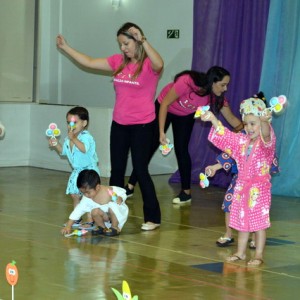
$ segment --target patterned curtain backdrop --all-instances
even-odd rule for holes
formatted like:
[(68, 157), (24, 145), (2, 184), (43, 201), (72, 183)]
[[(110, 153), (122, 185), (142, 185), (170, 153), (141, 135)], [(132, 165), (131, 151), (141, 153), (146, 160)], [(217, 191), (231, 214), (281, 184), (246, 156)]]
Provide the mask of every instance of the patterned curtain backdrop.
[(280, 195), (300, 197), (300, 175), (298, 162), (300, 161), (300, 104), (300, 87), (299, 89), (300, 75), (300, 1), (293, 1), (271, 0), (266, 41), (260, 87), (264, 90), (268, 99), (274, 96), (286, 95), (288, 100), (288, 105), (285, 111), (277, 117), (273, 117), (273, 126), (277, 139), (277, 153), (279, 157), (280, 173), (272, 178), (272, 193)]
[[(266, 31), (269, 9), (270, 0), (194, 0), (194, 28), (192, 69), (206, 72), (211, 66), (218, 65), (227, 69), (231, 74), (231, 81), (226, 96), (234, 113), (239, 117), (239, 105), (242, 100), (249, 97), (258, 92), (259, 87), (263, 56)], [(216, 156), (221, 152), (208, 142), (207, 137), (210, 125), (197, 120), (195, 124), (191, 139), (189, 148), (192, 159), (192, 183), (199, 183), (199, 173), (204, 171), (204, 168), (208, 165), (216, 163)], [(222, 187), (227, 187), (232, 177), (223, 171), (219, 171), (218, 173), (210, 182), (215, 185)], [(170, 182), (180, 182), (180, 176), (178, 171), (170, 177)]]

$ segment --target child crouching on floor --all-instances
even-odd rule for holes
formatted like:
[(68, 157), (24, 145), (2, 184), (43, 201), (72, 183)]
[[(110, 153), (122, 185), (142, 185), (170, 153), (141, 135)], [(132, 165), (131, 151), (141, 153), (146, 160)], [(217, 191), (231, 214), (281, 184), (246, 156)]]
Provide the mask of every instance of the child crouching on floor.
[(118, 187), (101, 185), (100, 177), (96, 171), (92, 170), (84, 170), (79, 173), (77, 180), (77, 187), (82, 192), (83, 196), (81, 200), (70, 215), (67, 224), (61, 231), (62, 234), (68, 234), (71, 232), (73, 223), (86, 213), (90, 213), (97, 227), (96, 229), (92, 230), (92, 235), (97, 235), (114, 236), (119, 235), (128, 217), (129, 209), (125, 203), (126, 197), (126, 193), (125, 189)]

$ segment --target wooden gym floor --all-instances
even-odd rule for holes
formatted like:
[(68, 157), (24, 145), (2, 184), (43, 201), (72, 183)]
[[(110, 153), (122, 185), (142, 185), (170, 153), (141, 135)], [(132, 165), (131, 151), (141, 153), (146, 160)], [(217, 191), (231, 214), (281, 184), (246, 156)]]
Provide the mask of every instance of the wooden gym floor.
[[(117, 299), (110, 288), (122, 291), (122, 281), (126, 279), (131, 289), (132, 295), (138, 295), (140, 300), (174, 299), (299, 299), (300, 287), (300, 199), (274, 196), (271, 213), (272, 227), (268, 230), (264, 266), (257, 268), (253, 267), (247, 268), (244, 262), (232, 264), (224, 263), (224, 258), (235, 250), (236, 243), (226, 248), (218, 248), (214, 242), (224, 233), (224, 215), (220, 208), (225, 190), (213, 186), (203, 190), (197, 185), (193, 185), (193, 200), (190, 205), (178, 206), (172, 204), (171, 199), (179, 190), (179, 184), (168, 185), (168, 175), (153, 176), (162, 211), (162, 224), (160, 229), (150, 232), (141, 232), (140, 226), (143, 222), (142, 203), (138, 187), (133, 196), (126, 201), (130, 209), (129, 218), (120, 236), (114, 238), (85, 236), (65, 238), (60, 234), (60, 230), (72, 209), (71, 199), (64, 194), (69, 173), (26, 167), (19, 168), (0, 168), (0, 241), (1, 245), (0, 266), (0, 299), (12, 299), (12, 288), (6, 281), (5, 268), (8, 263), (15, 259), (19, 272), (19, 280), (14, 289), (15, 299), (26, 300)], [(247, 252), (249, 259), (253, 253), (252, 249)], [(107, 184), (108, 179), (102, 179), (103, 183)]]

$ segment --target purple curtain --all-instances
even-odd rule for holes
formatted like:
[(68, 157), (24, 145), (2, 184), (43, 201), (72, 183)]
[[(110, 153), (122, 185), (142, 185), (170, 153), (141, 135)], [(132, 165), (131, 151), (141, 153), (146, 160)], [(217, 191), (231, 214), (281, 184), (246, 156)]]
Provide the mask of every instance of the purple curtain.
[[(270, 0), (194, 0), (193, 58), (192, 65), (192, 69), (206, 72), (211, 66), (216, 65), (226, 68), (231, 74), (231, 81), (226, 96), (228, 98), (232, 111), (239, 117), (239, 105), (242, 100), (248, 98), (258, 92), (262, 63)], [(207, 139), (210, 125), (197, 120), (194, 127), (191, 138), (189, 148), (192, 160), (192, 183), (199, 183), (199, 173), (204, 171), (205, 166), (216, 163), (216, 156), (221, 152), (210, 144)], [(227, 174), (223, 171), (219, 171), (210, 181), (211, 184), (223, 187), (227, 187), (231, 179), (231, 175)], [(170, 177), (170, 182), (180, 182), (180, 175), (178, 171)]]

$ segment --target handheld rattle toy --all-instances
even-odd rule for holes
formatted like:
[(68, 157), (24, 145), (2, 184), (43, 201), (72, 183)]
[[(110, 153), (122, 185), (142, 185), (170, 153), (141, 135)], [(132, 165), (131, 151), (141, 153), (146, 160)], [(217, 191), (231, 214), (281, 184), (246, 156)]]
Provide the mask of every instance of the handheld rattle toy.
[(276, 114), (280, 113), (285, 108), (287, 104), (287, 100), (286, 96), (282, 95), (281, 95), (277, 97), (272, 97), (269, 102), (270, 106), (271, 107), (265, 109), (275, 113)]
[(207, 105), (205, 106), (199, 106), (196, 111), (194, 117), (194, 118), (198, 118), (202, 115), (211, 108), (209, 107), (211, 106)]
[(71, 122), (70, 120), (69, 126), (71, 127), (71, 131), (73, 131), (76, 127), (76, 119), (73, 115), (73, 117), (71, 117)]
[(75, 230), (71, 233), (69, 234), (65, 234), (65, 237), (69, 237), (75, 235), (75, 236), (79, 236), (79, 237), (86, 234), (88, 231), (84, 229), (80, 230), (77, 229)]
[(169, 154), (172, 149), (173, 149), (174, 145), (170, 143), (170, 141), (171, 140), (167, 139), (166, 140), (167, 143), (163, 145), (160, 145), (159, 148), (163, 155), (165, 155)]
[[(48, 136), (48, 137), (56, 140), (56, 137), (60, 136), (61, 132), (60, 130), (55, 123), (50, 123), (48, 129), (46, 131), (46, 136)], [(56, 146), (57, 145), (57, 141), (51, 144), (54, 146)]]
[(209, 181), (207, 175), (204, 173), (200, 173), (199, 176), (200, 181), (199, 185), (203, 188), (205, 188), (209, 186)]
[(112, 189), (108, 189), (108, 194), (111, 196), (112, 200), (112, 201), (116, 202), (118, 197), (118, 196)]
[(18, 271), (15, 260), (14, 262), (13, 260), (12, 262), (7, 264), (6, 269), (6, 278), (8, 282), (12, 287), (12, 299), (14, 299), (14, 286), (17, 284), (18, 280)]

